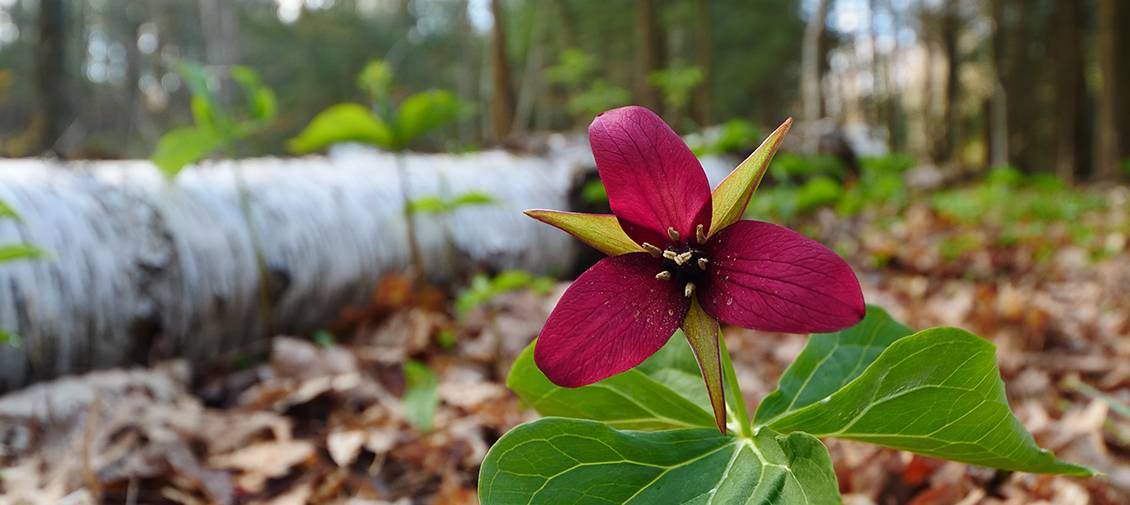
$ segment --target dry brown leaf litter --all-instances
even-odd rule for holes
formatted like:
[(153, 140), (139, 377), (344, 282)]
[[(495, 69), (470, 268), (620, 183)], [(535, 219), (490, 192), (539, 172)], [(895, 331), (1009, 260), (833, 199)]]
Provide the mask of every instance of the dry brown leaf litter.
[[(555, 298), (523, 292), (507, 294), (461, 320), (451, 315), (441, 292), (415, 289), (404, 278), (386, 278), (369, 307), (347, 311), (337, 332), (353, 336), (340, 345), (321, 346), (304, 339), (277, 337), (264, 364), (244, 369), (199, 372), (194, 384), (188, 365), (177, 361), (144, 369), (103, 371), (38, 385), (0, 398), (0, 504), (166, 503), (171, 504), (474, 504), (478, 466), (490, 445), (508, 429), (533, 417), (503, 385), (508, 364), (537, 332)], [(890, 259), (884, 266), (860, 273), (868, 301), (888, 308), (895, 317), (916, 327), (954, 324), (994, 339), (1014, 410), (1040, 443), (1066, 458), (1102, 469), (1106, 478), (1086, 479), (1008, 473), (925, 458), (856, 443), (828, 441), (845, 504), (1130, 504), (1130, 417), (1114, 411), (1109, 402), (1130, 406), (1130, 257), (1126, 244), (1130, 219), (1114, 210), (1095, 217), (1112, 254), (1096, 262), (1054, 230), (1045, 243), (969, 251), (965, 256), (947, 261), (938, 253), (940, 240), (957, 226), (924, 208), (913, 208), (892, 225), (819, 219), (816, 234), (830, 241), (856, 236), (848, 248), (854, 264), (865, 265), (876, 255)], [(804, 337), (728, 329), (726, 335), (748, 401), (755, 402), (773, 389), (777, 377), (803, 347)], [(424, 434), (407, 424), (400, 400), (406, 386), (399, 365), (409, 358), (425, 361), (439, 379), (440, 406), (433, 430)], [(1033, 247), (1052, 244), (1056, 252), (1048, 260), (1037, 261)], [(442, 330), (455, 335), (455, 347), (446, 350), (435, 342)], [(1106, 400), (1087, 393), (1077, 385), (1086, 384), (1110, 396)]]

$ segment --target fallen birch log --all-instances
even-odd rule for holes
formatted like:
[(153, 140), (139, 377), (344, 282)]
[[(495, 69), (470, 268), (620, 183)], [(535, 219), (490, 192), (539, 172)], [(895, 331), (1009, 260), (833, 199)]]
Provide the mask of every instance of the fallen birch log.
[[(200, 361), (242, 349), (271, 333), (303, 333), (331, 323), (344, 305), (364, 303), (384, 273), (404, 270), (409, 260), (403, 200), (394, 155), (347, 145), (326, 157), (208, 162), (188, 169), (171, 183), (146, 161), (102, 161), (63, 163), (43, 160), (0, 160), (0, 198), (22, 215), (22, 221), (0, 219), (0, 243), (27, 242), (47, 251), (49, 258), (0, 264), (0, 328), (23, 337), (20, 347), (0, 345), (0, 391), (63, 374), (178, 356)], [(458, 268), (521, 268), (544, 274), (563, 273), (571, 267), (578, 245), (563, 233), (524, 217), (520, 210), (532, 207), (568, 208), (568, 197), (578, 175), (590, 169), (575, 156), (519, 156), (496, 150), (467, 155), (407, 154), (404, 158), (412, 197), (480, 191), (498, 199), (494, 204), (461, 208), (448, 215), (419, 215), (414, 218), (426, 273), (437, 281), (452, 278)], [(264, 316), (258, 253), (266, 267), (270, 317)], [(241, 209), (241, 187), (246, 189), (246, 209)]]

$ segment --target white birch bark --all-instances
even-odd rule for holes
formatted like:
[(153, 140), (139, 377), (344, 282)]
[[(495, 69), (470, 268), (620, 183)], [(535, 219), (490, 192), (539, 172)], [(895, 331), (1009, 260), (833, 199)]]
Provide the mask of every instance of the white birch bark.
[[(24, 217), (22, 221), (0, 220), (0, 243), (28, 242), (48, 251), (52, 258), (0, 264), (0, 327), (23, 337), (21, 347), (0, 346), (0, 391), (63, 374), (179, 355), (197, 361), (246, 351), (271, 333), (296, 333), (314, 330), (332, 322), (344, 305), (365, 303), (383, 274), (404, 269), (408, 260), (402, 200), (393, 155), (347, 145), (326, 157), (209, 162), (188, 169), (170, 184), (146, 161), (107, 161), (64, 163), (42, 160), (0, 160), (0, 197)], [(450, 236), (462, 265), (450, 264), (442, 217), (417, 216), (418, 236), (429, 276), (449, 280), (457, 267), (521, 268), (541, 273), (564, 273), (575, 258), (578, 244), (564, 233), (526, 218), (520, 210), (533, 207), (567, 209), (570, 189), (581, 172), (592, 169), (587, 149), (576, 148), (545, 157), (518, 156), (495, 150), (470, 155), (406, 154), (414, 197), (475, 190), (495, 195), (499, 204), (459, 209), (449, 217)], [(270, 322), (262, 309), (253, 235), (271, 271)], [(250, 199), (251, 232), (238, 203), (239, 177), (245, 182)]]

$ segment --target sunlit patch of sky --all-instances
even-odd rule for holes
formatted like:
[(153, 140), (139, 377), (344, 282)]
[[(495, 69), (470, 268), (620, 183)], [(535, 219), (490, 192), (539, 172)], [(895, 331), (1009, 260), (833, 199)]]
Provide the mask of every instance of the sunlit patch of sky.
[[(417, 24), (409, 35), (413, 37), (424, 37), (443, 29), (452, 21), (446, 17), (450, 10), (445, 8), (451, 5), (450, 0), (418, 0), (412, 3), (413, 14), (417, 17)], [(297, 21), (305, 10), (327, 9), (334, 5), (334, 0), (274, 0), (276, 5), (276, 14), (281, 22), (289, 24)], [(493, 25), (493, 17), (490, 11), (490, 0), (468, 0), (467, 5), (467, 14), (473, 29), (480, 33), (489, 31)], [(357, 0), (358, 11), (366, 15), (370, 15), (399, 8), (401, 0)], [(16, 0), (0, 0), (1, 2)]]
[[(876, 48), (881, 53), (888, 53), (894, 50), (897, 41), (898, 45), (909, 46), (915, 43), (917, 36), (912, 20), (905, 16), (898, 20), (898, 26), (892, 12), (906, 12), (912, 7), (911, 0), (891, 0), (889, 10), (883, 6), (875, 13), (870, 12), (871, 4), (876, 3), (870, 0), (839, 0), (833, 3), (828, 15), (828, 26), (837, 32), (855, 36), (866, 42), (866, 50), (870, 51), (870, 38), (874, 32)], [(805, 14), (810, 16), (815, 7), (815, 0), (807, 0), (804, 5)], [(926, 4), (937, 4), (942, 0), (926, 0)]]
[(490, 0), (468, 0), (468, 14), (470, 22), (474, 29), (480, 32), (485, 32), (490, 30), (493, 26), (493, 16), (490, 10), (489, 4)]
[(275, 0), (277, 7), (277, 15), (280, 21), (288, 24), (297, 21), (301, 15), (304, 8), (310, 10), (328, 9), (334, 5), (334, 0)]
[(20, 32), (19, 28), (9, 14), (5, 11), (0, 11), (0, 48), (14, 42), (19, 38)]
[(100, 29), (92, 28), (89, 32), (86, 46), (87, 50), (84, 65), (84, 70), (87, 77), (91, 82), (118, 84), (122, 83), (125, 78), (127, 52), (124, 46), (108, 37)]

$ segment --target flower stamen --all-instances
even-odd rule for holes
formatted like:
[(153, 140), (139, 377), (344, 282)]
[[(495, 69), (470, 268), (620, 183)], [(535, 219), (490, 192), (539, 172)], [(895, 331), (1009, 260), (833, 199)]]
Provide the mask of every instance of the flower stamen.
[(705, 233), (703, 224), (698, 224), (696, 227), (696, 238), (697, 242), (701, 245), (706, 243), (707, 239)]
[(692, 259), (693, 253), (689, 251), (675, 255), (672, 259), (679, 267), (686, 263)]
[(697, 260), (697, 264), (700, 269), (704, 271), (706, 270), (707, 262), (708, 264), (708, 259), (704, 257), (702, 257)]
[(689, 297), (694, 293), (695, 289), (695, 285), (692, 283), (688, 282), (685, 286), (684, 293), (685, 297)]
[(677, 264), (681, 265), (676, 258), (677, 258), (678, 254), (673, 251), (669, 249), (662, 252), (662, 256), (667, 259), (672, 261), (676, 261)]
[(672, 227), (667, 227), (667, 233), (670, 239), (674, 242), (680, 242), (680, 234)]
[(662, 250), (655, 246), (647, 242), (643, 242), (641, 245), (643, 249), (647, 252), (653, 257), (657, 258), (663, 255)]
[(671, 279), (672, 275), (670, 271), (662, 271), (655, 275), (655, 279), (666, 281)]

